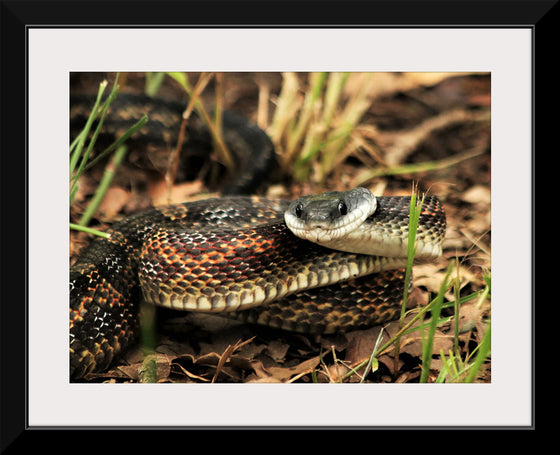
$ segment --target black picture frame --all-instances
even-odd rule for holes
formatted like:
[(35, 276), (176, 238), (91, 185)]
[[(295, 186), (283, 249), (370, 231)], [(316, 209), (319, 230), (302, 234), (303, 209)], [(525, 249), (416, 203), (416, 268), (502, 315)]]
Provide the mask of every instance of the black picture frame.
[[(532, 31), (533, 55), (533, 131), (538, 130), (540, 143), (545, 145), (546, 133), (557, 129), (552, 126), (553, 117), (545, 113), (552, 112), (557, 96), (546, 75), (553, 73), (549, 47), (558, 41), (558, 1), (459, 1), (434, 0), (430, 1), (396, 0), (371, 2), (353, 1), (239, 1), (140, 1), (132, 3), (125, 1), (17, 1), (0, 1), (2, 63), (0, 116), (2, 124), (0, 136), (2, 231), (2, 285), (0, 289), (0, 363), (1, 396), (0, 415), (2, 453), (20, 453), (38, 443), (68, 444), (68, 440), (83, 441), (72, 452), (85, 450), (92, 440), (100, 442), (99, 451), (103, 451), (101, 442), (108, 432), (98, 435), (73, 429), (71, 439), (52, 428), (36, 429), (29, 427), (27, 419), (27, 321), (26, 297), (29, 284), (27, 277), (28, 227), (26, 121), (27, 81), (27, 33), (31, 28), (81, 27), (236, 27), (240, 26), (291, 27), (381, 27), (414, 28), (418, 27), (465, 28), (473, 27), (526, 28)], [(522, 429), (535, 430), (534, 356), (533, 358), (533, 406), (532, 425)], [(535, 184), (533, 183), (532, 249), (534, 258)], [(532, 175), (534, 182), (536, 142), (533, 138)], [(145, 446), (140, 435), (130, 435), (130, 439)], [(535, 277), (535, 269), (533, 260), (533, 282)], [(240, 429), (234, 425), (225, 429)], [(535, 115), (538, 107), (542, 115)], [(123, 448), (130, 443), (123, 440)], [(537, 118), (541, 127), (536, 128)], [(214, 438), (205, 441), (214, 443)]]

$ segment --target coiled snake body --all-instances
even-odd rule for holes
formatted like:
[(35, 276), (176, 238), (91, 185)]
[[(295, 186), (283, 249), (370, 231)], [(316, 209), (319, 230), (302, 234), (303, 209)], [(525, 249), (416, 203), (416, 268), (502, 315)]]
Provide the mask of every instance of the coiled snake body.
[[(70, 374), (73, 379), (107, 368), (115, 358), (125, 352), (138, 331), (138, 305), (142, 297), (150, 303), (188, 311), (227, 312), (245, 321), (305, 332), (326, 333), (379, 324), (392, 319), (399, 313), (402, 296), (410, 197), (373, 197), (368, 190), (358, 188), (348, 192), (301, 198), (295, 201), (271, 200), (254, 196), (229, 196), (153, 209), (124, 219), (111, 227), (109, 239), (95, 239), (70, 269)], [(445, 215), (437, 197), (427, 196), (423, 204), (417, 235), (417, 258), (429, 258), (440, 256), (445, 227)]]

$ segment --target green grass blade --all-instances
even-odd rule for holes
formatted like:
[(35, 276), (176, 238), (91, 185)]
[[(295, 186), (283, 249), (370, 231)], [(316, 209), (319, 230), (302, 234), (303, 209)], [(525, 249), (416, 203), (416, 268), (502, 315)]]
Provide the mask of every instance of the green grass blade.
[(435, 381), (435, 383), (441, 383), (445, 382), (446, 377), (449, 376), (451, 368), (453, 354), (451, 352), (449, 358), (446, 358), (445, 354), (444, 354), (443, 350), (440, 350), (440, 358), (442, 361), (442, 367)]
[(77, 224), (73, 223), (70, 223), (70, 228), (76, 230), (81, 231), (101, 237), (108, 239), (111, 237), (110, 235), (105, 232), (101, 231)]
[(484, 361), (490, 356), (491, 350), (491, 326), (489, 325), (479, 346), (478, 351), (465, 382), (470, 383), (474, 382), (481, 367)]
[(437, 327), (438, 327), (440, 315), (443, 304), (444, 295), (449, 286), (450, 275), (453, 268), (453, 264), (450, 264), (447, 270), (446, 275), (441, 285), (438, 293), (431, 308), (431, 317), (427, 339), (423, 342), (422, 357), (422, 367), (420, 379), (420, 383), (426, 383), (429, 375), (432, 357), (434, 338)]
[(164, 73), (166, 74), (177, 82), (179, 83), (179, 84), (185, 91), (189, 96), (192, 96), (192, 88), (188, 80), (186, 73), (182, 72), (168, 72)]
[(459, 355), (459, 340), (460, 312), (460, 293), (461, 279), (459, 273), (460, 268), (457, 260), (456, 267), (456, 274), (452, 284), (453, 288), (453, 292), (455, 300), (454, 307), (454, 350), (453, 352), (457, 355)]
[(363, 375), (359, 383), (364, 383), (365, 378), (369, 372), (375, 372), (379, 368), (379, 364), (378, 360), (375, 355), (380, 344), (382, 340), (383, 328), (381, 329), (375, 343), (374, 348), (370, 356), (368, 364), (367, 364)]
[(137, 122), (128, 130), (95, 158), (88, 163), (83, 170), (84, 172), (92, 167), (98, 162), (118, 148), (130, 137), (137, 131), (145, 125), (148, 120), (147, 114), (144, 114), (141, 119)]
[(107, 166), (100, 182), (88, 206), (84, 212), (78, 224), (82, 226), (86, 226), (92, 218), (103, 199), (114, 177), (116, 170), (120, 165), (126, 155), (127, 149), (124, 145), (117, 149), (110, 162)]
[[(72, 142), (69, 149), (70, 151), (71, 161), (73, 155), (72, 153), (75, 149), (76, 147), (82, 139), (83, 137), (87, 137), (85, 136), (83, 129), (76, 137)], [(71, 164), (71, 173), (72, 171), (72, 162)], [(79, 157), (79, 152), (77, 156)]]
[(336, 111), (339, 107), (340, 103), (340, 99), (350, 73), (344, 73), (334, 72), (329, 74), (325, 96), (325, 100), (322, 119), (321, 118), (321, 123), (326, 126), (331, 125), (332, 120)]
[(159, 90), (164, 79), (166, 74), (165, 72), (147, 72), (145, 76), (145, 84), (144, 93), (148, 96), (152, 97), (156, 95)]
[[(399, 319), (399, 329), (402, 329), (408, 299), (408, 294), (411, 281), (412, 268), (416, 251), (415, 245), (415, 241), (421, 209), (424, 199), (422, 199), (418, 205), (416, 201), (416, 191), (414, 186), (411, 195), (409, 214), (409, 226), (407, 252), (407, 262), (405, 272), (403, 299), (401, 305), (401, 311)], [(397, 373), (400, 349), (400, 337), (398, 337), (395, 342), (395, 352), (393, 370), (393, 374)]]
[[(86, 151), (82, 153), (82, 146), (77, 146), (71, 159), (71, 178), (70, 201), (71, 203), (76, 192), (79, 176), (81, 175), (85, 168), (97, 139), (99, 133), (110, 105), (118, 93), (118, 82), (119, 74), (117, 73), (111, 93), (103, 103), (100, 110), (99, 121), (93, 135), (88, 144)], [(82, 157), (77, 170), (73, 172), (74, 167), (72, 162), (75, 153)], [(85, 130), (90, 125), (97, 114), (97, 108), (94, 108), (88, 119)], [(85, 140), (88, 134), (83, 130), (81, 140)], [(98, 94), (98, 101), (102, 95)], [(98, 105), (97, 100), (95, 105)]]
[(408, 294), (411, 281), (413, 263), (416, 252), (415, 241), (418, 227), (419, 219), (424, 201), (424, 196), (417, 205), (416, 200), (416, 195), (414, 190), (411, 195), (409, 218), (407, 253), (407, 262), (405, 272), (405, 283), (403, 297), (403, 303), (401, 307), (401, 320), (403, 320), (406, 309), (406, 303), (408, 299)]
[(86, 138), (87, 138), (92, 125), (98, 114), (98, 109), (102, 96), (107, 85), (107, 81), (102, 81), (100, 85), (94, 106), (83, 129), (71, 145), (71, 150), (72, 151), (70, 159), (70, 176), (72, 179), (72, 176), (82, 153)]
[(289, 156), (292, 156), (297, 146), (301, 141), (305, 131), (309, 131), (308, 127), (314, 113), (315, 107), (320, 100), (319, 98), (324, 86), (327, 75), (327, 73), (311, 73), (309, 78), (310, 80), (310, 90), (307, 91), (303, 105), (295, 126), (288, 136), (287, 152)]

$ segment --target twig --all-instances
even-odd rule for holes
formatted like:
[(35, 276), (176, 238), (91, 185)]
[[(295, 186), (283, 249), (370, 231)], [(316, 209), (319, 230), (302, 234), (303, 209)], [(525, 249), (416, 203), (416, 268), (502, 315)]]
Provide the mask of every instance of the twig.
[(218, 376), (226, 362), (235, 351), (239, 349), (243, 346), (253, 341), (255, 337), (253, 337), (243, 342), (239, 341), (233, 346), (229, 345), (227, 347), (220, 357), (220, 358), (216, 367), (216, 370), (213, 377), (211, 382), (213, 383), (217, 380)]
[(425, 140), (432, 133), (455, 124), (470, 121), (489, 121), (489, 114), (486, 112), (474, 114), (462, 109), (455, 109), (427, 119), (414, 128), (406, 132), (392, 133), (386, 133), (379, 136), (379, 140), (383, 141), (392, 140), (392, 144), (385, 147), (385, 154), (387, 162), (389, 166), (395, 166), (403, 162), (405, 158), (418, 148), (419, 144)]
[(368, 169), (359, 173), (354, 180), (354, 186), (362, 185), (369, 181), (382, 176), (406, 174), (411, 174), (438, 170), (453, 166), (461, 162), (481, 155), (485, 153), (487, 147), (477, 147), (463, 153), (447, 158), (435, 161), (427, 161), (420, 163), (405, 164), (398, 166), (383, 168)]
[(176, 148), (169, 154), (169, 162), (165, 178), (168, 190), (170, 192), (176, 176), (179, 161), (180, 153), (182, 149), (184, 141), (187, 122), (198, 100), (200, 94), (206, 86), (214, 73), (202, 73), (190, 97), (190, 100), (185, 111), (182, 116), (182, 121), (180, 127)]

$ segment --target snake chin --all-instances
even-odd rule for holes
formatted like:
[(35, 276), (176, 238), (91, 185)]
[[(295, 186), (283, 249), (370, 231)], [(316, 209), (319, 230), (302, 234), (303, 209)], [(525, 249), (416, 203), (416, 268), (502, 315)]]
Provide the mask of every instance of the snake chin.
[(316, 227), (309, 231), (307, 235), (309, 240), (315, 243), (321, 244), (331, 242), (335, 237), (331, 231), (332, 230), (327, 230), (322, 227)]
[(292, 232), (298, 237), (305, 240), (318, 244), (323, 245), (329, 244), (334, 241), (339, 239), (343, 234), (340, 229), (330, 229), (323, 226), (307, 226), (303, 228), (291, 228)]

